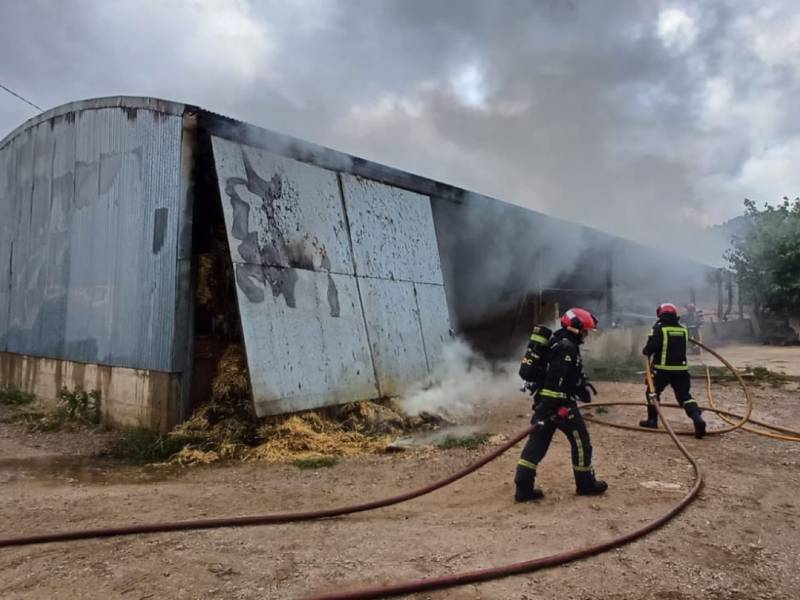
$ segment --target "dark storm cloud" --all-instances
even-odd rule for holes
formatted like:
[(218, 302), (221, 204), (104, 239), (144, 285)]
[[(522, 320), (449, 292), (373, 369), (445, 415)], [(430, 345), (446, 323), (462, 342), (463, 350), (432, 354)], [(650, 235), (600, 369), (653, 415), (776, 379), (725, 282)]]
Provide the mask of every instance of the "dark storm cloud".
[[(791, 2), (564, 2), (392, 1), (158, 2), (10, 0), (0, 5), (0, 54), (3, 58), (2, 82), (45, 107), (84, 97), (118, 94), (151, 95), (189, 102), (245, 120), (517, 203), (651, 243), (691, 242), (694, 228), (738, 213), (745, 195), (768, 201), (800, 193), (794, 158), (800, 150), (800, 117), (794, 108), (800, 67), (797, 15)], [(0, 97), (0, 132), (9, 131), (30, 115), (33, 109), (8, 96)]]

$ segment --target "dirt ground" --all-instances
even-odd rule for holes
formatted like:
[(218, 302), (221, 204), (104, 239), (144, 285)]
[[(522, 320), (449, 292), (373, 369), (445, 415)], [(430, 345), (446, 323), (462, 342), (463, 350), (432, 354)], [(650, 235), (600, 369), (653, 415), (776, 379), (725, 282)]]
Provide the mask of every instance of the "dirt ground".
[[(716, 348), (734, 367), (741, 369), (758, 366), (768, 368), (769, 370), (795, 377), (800, 376), (800, 353), (796, 347), (771, 346), (752, 344), (732, 344)], [(713, 357), (703, 352), (702, 359), (710, 366), (722, 366), (722, 364)], [(690, 356), (690, 362), (700, 364), (696, 356)]]
[[(547, 496), (539, 504), (517, 505), (512, 500), (512, 479), (519, 446), (471, 476), (433, 494), (390, 508), (322, 521), (274, 526), (164, 534), (0, 550), (0, 598), (73, 598), (143, 600), (152, 598), (209, 599), (281, 599), (412, 578), (422, 578), (526, 560), (604, 540), (637, 527), (670, 508), (691, 485), (691, 470), (666, 436), (624, 431), (590, 424), (597, 473), (611, 485), (603, 498), (575, 497), (566, 439), (558, 436), (540, 470), (539, 482)], [(707, 481), (699, 499), (667, 526), (629, 546), (569, 565), (520, 576), (415, 596), (430, 599), (684, 600), (706, 598), (733, 600), (800, 598), (800, 495), (800, 454), (796, 445), (739, 432), (686, 442), (705, 470)], [(0, 435), (0, 537), (50, 531), (212, 516), (253, 514), (336, 506), (383, 497), (442, 478), (489, 450), (427, 449), (342, 460), (332, 468), (304, 472), (290, 465), (239, 463), (182, 469), (159, 467), (122, 467), (82, 458), (97, 442), (58, 434), (27, 434), (17, 425), (1, 424)], [(797, 382), (781, 388), (755, 387), (757, 417), (800, 429)], [(523, 396), (511, 396), (506, 402), (484, 407), (472, 420), (492, 432), (509, 435), (527, 426), (530, 406)], [(640, 400), (643, 392), (640, 385), (600, 383), (600, 399)], [(719, 402), (732, 409), (743, 406), (736, 387), (715, 387)], [(640, 419), (643, 410), (612, 408), (602, 417), (630, 422)], [(687, 428), (688, 420), (678, 411), (669, 413), (676, 426)], [(712, 427), (722, 423), (709, 416)]]

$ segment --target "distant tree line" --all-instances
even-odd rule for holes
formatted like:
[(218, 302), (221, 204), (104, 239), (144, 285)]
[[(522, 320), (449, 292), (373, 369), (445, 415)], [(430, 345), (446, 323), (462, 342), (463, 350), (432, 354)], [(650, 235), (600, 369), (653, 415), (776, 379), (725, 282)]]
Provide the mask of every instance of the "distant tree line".
[(733, 239), (731, 248), (726, 252), (725, 257), (731, 265), (739, 284), (743, 300), (750, 304), (756, 317), (762, 319), (772, 316), (783, 319), (787, 317), (800, 316), (800, 197), (791, 201), (785, 197), (783, 202), (773, 206), (767, 203), (760, 210), (752, 200), (745, 200), (745, 215), (750, 224), (747, 230)]

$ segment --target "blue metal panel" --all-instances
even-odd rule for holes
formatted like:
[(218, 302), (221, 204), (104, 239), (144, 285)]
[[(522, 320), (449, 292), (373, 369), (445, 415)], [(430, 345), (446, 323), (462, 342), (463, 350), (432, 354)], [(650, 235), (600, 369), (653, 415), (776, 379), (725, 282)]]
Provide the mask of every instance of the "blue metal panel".
[(225, 218), (230, 224), (231, 253), (234, 261), (267, 266), (299, 268), (353, 275), (353, 265), (338, 180), (335, 173), (260, 150), (213, 137), (213, 146)]
[(341, 174), (342, 186), (350, 227), (356, 271), (359, 276), (388, 279), (443, 284), (437, 241), (429, 197), (347, 174)]
[[(0, 151), (0, 189), (14, 189), (11, 197), (3, 191), (2, 214), (12, 211), (13, 231), (4, 226), (0, 240), (0, 261), (13, 249), (11, 296), (8, 325), (0, 316), (0, 336), (5, 331), (7, 351), (83, 362), (166, 371), (173, 370), (172, 344), (175, 332), (178, 218), (183, 202), (180, 191), (181, 117), (125, 107), (119, 108), (85, 108), (77, 113), (66, 112), (17, 131), (13, 139), (6, 138)], [(4, 282), (4, 270), (0, 267), (0, 290)], [(5, 300), (0, 294), (0, 310)]]
[(393, 281), (381, 279), (359, 278), (359, 284), (372, 354), (380, 390), (382, 396), (392, 396), (401, 394), (408, 386), (423, 379), (428, 373), (427, 362), (413, 283), (402, 281)]
[(433, 372), (443, 359), (443, 346), (452, 339), (448, 309), (444, 286), (421, 283), (415, 283), (414, 286), (427, 363), (429, 371)]
[(378, 392), (350, 250), (338, 181), (335, 173), (213, 137), (214, 156), (232, 260), (236, 275), (238, 302), (257, 415), (263, 416), (377, 397)]

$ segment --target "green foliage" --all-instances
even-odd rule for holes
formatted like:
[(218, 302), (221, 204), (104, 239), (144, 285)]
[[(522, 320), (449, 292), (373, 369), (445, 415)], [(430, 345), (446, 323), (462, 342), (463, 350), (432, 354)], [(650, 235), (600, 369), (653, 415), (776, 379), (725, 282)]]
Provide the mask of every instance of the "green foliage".
[(8, 385), (0, 385), (0, 404), (8, 406), (23, 406), (31, 404), (35, 400), (35, 395), (18, 389), (16, 387)]
[(486, 433), (478, 433), (467, 436), (460, 437), (448, 435), (444, 440), (437, 444), (438, 448), (446, 449), (459, 448), (474, 449), (478, 448), (486, 443), (490, 435)]
[(752, 304), (756, 315), (771, 314), (784, 316), (800, 314), (800, 198), (790, 201), (784, 197), (784, 202), (775, 206), (767, 204), (760, 211), (752, 200), (745, 200), (746, 215), (752, 224), (749, 231), (742, 236), (734, 238), (732, 246), (725, 255), (736, 274), (744, 300)]
[(318, 458), (298, 459), (293, 461), (293, 465), (299, 469), (304, 470), (310, 470), (322, 468), (328, 468), (337, 464), (337, 459), (333, 457), (322, 457)]
[(589, 379), (595, 381), (626, 382), (643, 382), (644, 360), (643, 355), (633, 354), (628, 356), (608, 358), (587, 358), (584, 362), (584, 371)]
[(181, 450), (184, 445), (184, 440), (173, 438), (167, 435), (163, 435), (144, 428), (126, 428), (118, 431), (108, 447), (107, 454), (114, 458), (139, 463), (156, 462), (166, 460)]
[(748, 365), (745, 369), (746, 373), (751, 374), (754, 380), (764, 383), (767, 383), (773, 387), (780, 387), (786, 384), (787, 378), (785, 374), (769, 370), (768, 368), (759, 366), (753, 367)]
[(65, 416), (66, 420), (81, 422), (86, 424), (95, 425), (100, 424), (101, 414), (101, 395), (98, 390), (94, 390), (87, 392), (79, 388), (75, 388), (72, 392), (67, 387), (62, 387), (58, 394), (59, 407)]

